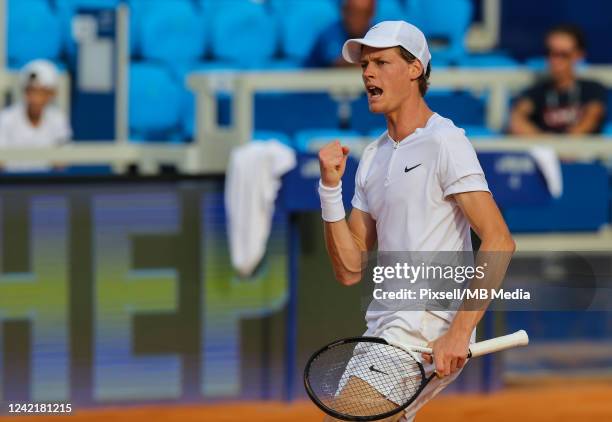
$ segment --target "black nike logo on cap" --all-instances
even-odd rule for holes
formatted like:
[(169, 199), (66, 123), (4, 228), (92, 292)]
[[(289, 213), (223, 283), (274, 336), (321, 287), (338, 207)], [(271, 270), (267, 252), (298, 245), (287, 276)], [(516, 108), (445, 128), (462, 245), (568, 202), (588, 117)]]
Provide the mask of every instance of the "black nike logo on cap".
[(421, 163), (419, 164), (418, 164), (414, 166), (409, 168), (406, 165), (405, 172), (406, 173), (407, 173), (416, 168), (422, 165), (422, 163)]
[(386, 375), (388, 375), (387, 373), (379, 370), (374, 367), (374, 365), (371, 365), (369, 368), (369, 370)]

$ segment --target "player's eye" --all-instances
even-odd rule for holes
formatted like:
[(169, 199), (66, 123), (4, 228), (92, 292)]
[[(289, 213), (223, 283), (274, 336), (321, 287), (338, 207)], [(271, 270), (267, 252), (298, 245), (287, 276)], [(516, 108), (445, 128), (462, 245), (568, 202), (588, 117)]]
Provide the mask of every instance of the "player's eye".
[(364, 71), (367, 67), (368, 63), (366, 62), (362, 62), (361, 65), (361, 67)]

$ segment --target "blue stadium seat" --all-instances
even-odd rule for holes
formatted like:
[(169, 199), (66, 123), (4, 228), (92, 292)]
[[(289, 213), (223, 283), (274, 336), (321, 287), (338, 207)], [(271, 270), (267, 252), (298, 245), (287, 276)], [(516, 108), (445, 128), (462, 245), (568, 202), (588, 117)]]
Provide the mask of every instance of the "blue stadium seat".
[(109, 7), (112, 8), (118, 6), (121, 2), (121, 0), (55, 0), (56, 8), (66, 8), (70, 9), (75, 10), (79, 8), (105, 8)]
[(275, 20), (263, 4), (246, 1), (228, 3), (221, 3), (212, 11), (212, 52), (215, 59), (226, 61), (236, 66), (247, 68), (255, 68), (263, 66), (272, 59), (277, 48), (277, 29)]
[(133, 57), (141, 58), (141, 47), (142, 25), (142, 19), (150, 9), (154, 3), (162, 0), (129, 0), (128, 3), (130, 10), (129, 22), (130, 26), (130, 52)]
[(298, 132), (295, 137), (295, 146), (297, 151), (305, 153), (313, 153), (317, 152), (325, 145), (335, 140), (339, 140), (345, 145), (349, 146), (354, 152), (358, 153), (369, 143), (368, 140), (361, 137), (358, 132), (349, 130), (317, 129), (312, 130), (306, 130)]
[(59, 6), (66, 5), (75, 8), (81, 7), (86, 8), (110, 7), (114, 7), (123, 1), (121, 0), (55, 0), (55, 4)]
[(54, 61), (58, 59), (61, 51), (62, 40), (60, 20), (53, 12), (46, 0), (8, 0), (8, 11), (8, 49), (7, 53), (9, 66), (19, 68), (31, 60), (43, 58)]
[(123, 0), (55, 0), (55, 3), (58, 8), (68, 8), (72, 9), (85, 8), (114, 7), (117, 7)]
[(281, 25), (282, 39), (281, 41), (284, 54), (289, 58), (299, 62), (303, 62), (309, 54), (317, 38), (327, 27), (340, 18), (339, 9), (335, 3), (328, 0), (289, 0), (287, 9), (278, 17)]
[(164, 1), (153, 1), (150, 7), (144, 13), (140, 21), (142, 57), (148, 60), (159, 60), (170, 64), (194, 62), (204, 55), (206, 39), (205, 22), (191, 2), (180, 0), (166, 0)]
[(397, 20), (406, 20), (408, 16), (400, 0), (377, 0), (376, 6), (376, 10), (375, 15), (373, 19), (375, 24), (376, 23), (384, 21)]
[(130, 82), (129, 105), (130, 127), (131, 136), (135, 139), (162, 140), (169, 139), (177, 139), (179, 132), (179, 126), (182, 108), (182, 93), (181, 86), (171, 72), (161, 64), (153, 63), (133, 63), (130, 69)]
[[(286, 9), (288, 0), (268, 0), (267, 2), (270, 8), (273, 12), (274, 14), (278, 14), (283, 13)], [(201, 0), (210, 2), (216, 0)]]
[[(430, 47), (433, 56), (439, 59), (445, 59), (455, 63), (465, 55), (465, 46), (464, 39), (472, 18), (473, 6), (469, 0), (414, 0), (411, 9), (414, 14), (415, 24), (421, 28), (430, 41)], [(444, 46), (436, 47), (436, 44), (441, 41)]]

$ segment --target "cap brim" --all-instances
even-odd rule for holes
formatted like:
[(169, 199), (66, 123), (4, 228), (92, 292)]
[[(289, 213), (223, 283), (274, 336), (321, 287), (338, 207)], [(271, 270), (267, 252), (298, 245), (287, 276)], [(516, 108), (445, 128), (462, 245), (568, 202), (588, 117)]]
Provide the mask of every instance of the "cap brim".
[(398, 46), (399, 44), (396, 40), (369, 38), (371, 39), (358, 38), (360, 39), (349, 39), (343, 44), (342, 55), (345, 60), (350, 63), (359, 63), (361, 58), (361, 51), (363, 46), (367, 46), (377, 48), (389, 48)]

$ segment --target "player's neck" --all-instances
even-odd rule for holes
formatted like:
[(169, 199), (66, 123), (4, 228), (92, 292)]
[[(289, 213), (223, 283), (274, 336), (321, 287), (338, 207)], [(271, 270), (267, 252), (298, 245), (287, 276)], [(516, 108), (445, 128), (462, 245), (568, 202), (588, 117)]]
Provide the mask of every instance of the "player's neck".
[(421, 96), (412, 101), (406, 101), (401, 107), (394, 111), (385, 115), (389, 135), (394, 141), (399, 142), (416, 131), (419, 128), (425, 127), (429, 119), (433, 113)]

